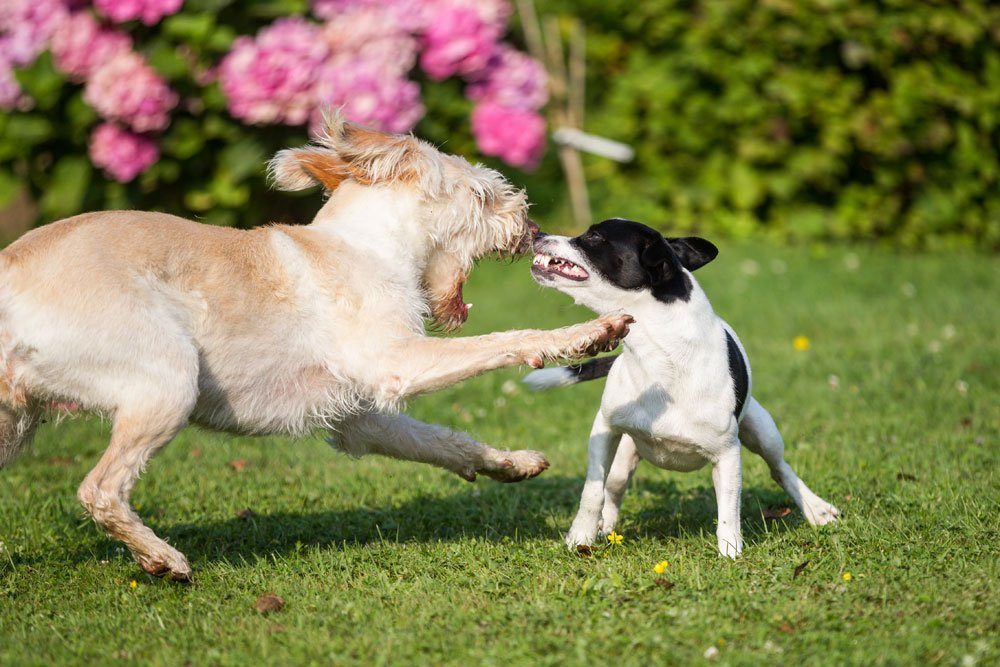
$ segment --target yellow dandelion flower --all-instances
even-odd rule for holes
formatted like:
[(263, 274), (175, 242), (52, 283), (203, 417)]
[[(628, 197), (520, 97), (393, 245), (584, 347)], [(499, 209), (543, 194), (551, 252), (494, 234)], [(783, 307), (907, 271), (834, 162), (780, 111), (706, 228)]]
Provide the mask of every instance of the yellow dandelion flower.
[(800, 335), (793, 338), (793, 348), (797, 351), (806, 351), (810, 348), (811, 344), (810, 340), (807, 336)]
[(662, 575), (665, 571), (669, 565), (668, 561), (664, 560), (654, 565), (653, 570), (657, 575)]
[(853, 579), (853, 575), (849, 572), (845, 572), (844, 574), (843, 572), (842, 578), (844, 582), (849, 582)]
[(618, 545), (622, 544), (623, 540), (623, 536), (613, 531), (607, 535), (608, 542), (614, 545)]
[(135, 580), (131, 580), (129, 584), (130, 588), (132, 589), (136, 589), (137, 587), (137, 581)]

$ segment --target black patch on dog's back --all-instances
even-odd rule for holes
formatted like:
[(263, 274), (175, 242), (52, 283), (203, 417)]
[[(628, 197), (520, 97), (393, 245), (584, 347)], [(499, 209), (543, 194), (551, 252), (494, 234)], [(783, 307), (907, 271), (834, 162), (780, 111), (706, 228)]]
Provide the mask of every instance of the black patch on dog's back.
[(734, 382), (734, 390), (736, 401), (734, 411), (734, 415), (739, 417), (745, 403), (749, 387), (749, 376), (744, 358), (738, 346), (729, 331), (725, 330), (726, 341), (728, 353), (729, 370)]

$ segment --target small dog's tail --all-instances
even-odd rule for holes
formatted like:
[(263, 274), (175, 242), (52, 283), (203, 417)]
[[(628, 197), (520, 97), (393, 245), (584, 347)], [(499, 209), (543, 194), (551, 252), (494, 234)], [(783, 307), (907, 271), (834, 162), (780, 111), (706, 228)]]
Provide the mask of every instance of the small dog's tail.
[(35, 411), (28, 409), (19, 409), (0, 403), (0, 468), (4, 467), (15, 458), (17, 454), (31, 442), (38, 420), (38, 415)]
[(609, 356), (590, 360), (581, 364), (537, 370), (530, 373), (522, 379), (533, 391), (539, 391), (561, 386), (567, 386), (607, 376), (618, 356)]

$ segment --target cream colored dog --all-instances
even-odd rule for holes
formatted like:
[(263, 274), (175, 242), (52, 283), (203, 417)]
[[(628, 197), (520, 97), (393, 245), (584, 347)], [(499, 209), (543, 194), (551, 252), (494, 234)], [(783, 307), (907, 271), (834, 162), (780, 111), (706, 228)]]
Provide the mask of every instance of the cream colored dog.
[(322, 184), (331, 196), (308, 227), (276, 225), (247, 231), (209, 226), (162, 214), (124, 211), (86, 214), (35, 229), (0, 253), (0, 466), (29, 440), (43, 410), (57, 402), (109, 415), (113, 425), (109, 448), (79, 488), (78, 497), (98, 525), (126, 544), (146, 572), (188, 581), (191, 570), (184, 556), (144, 526), (129, 504), (130, 491), (148, 459), (189, 422), (240, 434), (304, 434), (320, 427), (330, 430), (333, 445), (354, 456), (373, 453), (438, 465), (472, 481), (479, 472), (505, 482), (537, 476), (549, 464), (533, 451), (499, 451), (462, 434), (394, 413), (405, 398), (442, 388), (491, 369), (592, 354), (615, 346), (631, 319), (619, 314), (553, 331), (519, 331), (464, 338), (425, 337), (425, 316), (446, 328), (458, 327), (469, 314), (460, 290), (475, 259), (487, 254), (529, 251), (536, 226), (528, 220), (526, 197), (497, 173), (442, 153), (413, 137), (388, 135), (330, 118), (326, 134), (313, 146), (280, 152), (271, 163), (273, 181), (284, 190)]

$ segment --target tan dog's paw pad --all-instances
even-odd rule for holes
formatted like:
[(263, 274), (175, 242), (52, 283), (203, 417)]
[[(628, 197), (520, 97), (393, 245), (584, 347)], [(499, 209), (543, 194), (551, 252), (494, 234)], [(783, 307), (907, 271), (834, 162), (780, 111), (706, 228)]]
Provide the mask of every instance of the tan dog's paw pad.
[(629, 326), (634, 320), (631, 316), (626, 314), (617, 313), (610, 315), (606, 315), (580, 326), (583, 330), (570, 347), (571, 357), (591, 356), (604, 352), (614, 350), (629, 331)]
[(549, 464), (544, 455), (539, 452), (528, 450), (499, 452), (501, 458), (479, 472), (498, 481), (508, 483), (521, 481), (535, 477), (548, 468)]
[(148, 556), (137, 557), (137, 561), (144, 571), (153, 576), (160, 577), (168, 577), (172, 580), (183, 583), (190, 583), (192, 571), (184, 556), (179, 552), (167, 546), (170, 551), (160, 550)]

